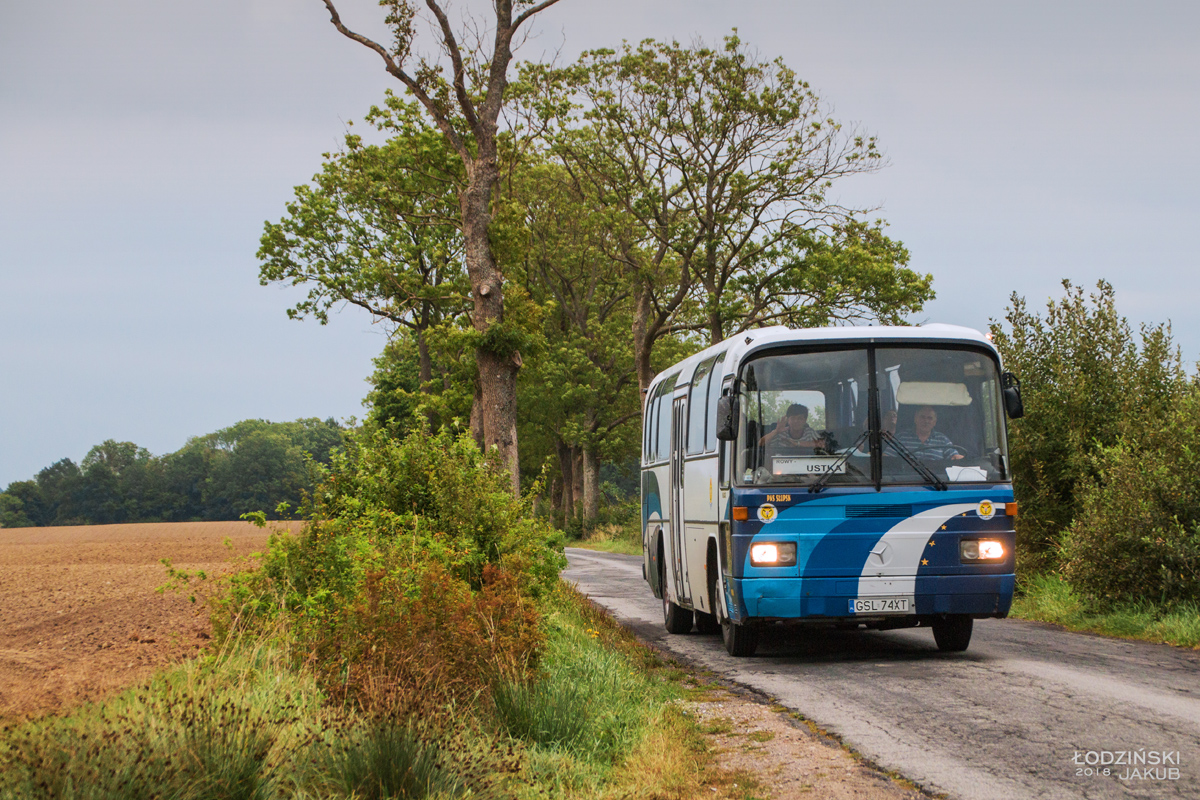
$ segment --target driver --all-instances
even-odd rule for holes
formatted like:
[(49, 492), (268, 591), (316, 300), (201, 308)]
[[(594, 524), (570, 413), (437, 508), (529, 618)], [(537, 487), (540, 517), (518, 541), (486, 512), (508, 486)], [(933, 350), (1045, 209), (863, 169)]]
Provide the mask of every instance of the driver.
[(926, 405), (918, 408), (914, 416), (914, 429), (902, 431), (896, 435), (897, 441), (911, 451), (915, 456), (924, 460), (958, 460), (964, 457), (948, 437), (935, 429), (937, 421), (937, 412), (932, 406)]
[(760, 438), (759, 446), (769, 445), (772, 452), (798, 449), (811, 451), (824, 446), (824, 440), (808, 423), (809, 408), (800, 404), (792, 404), (788, 408), (784, 417), (776, 423), (775, 429)]

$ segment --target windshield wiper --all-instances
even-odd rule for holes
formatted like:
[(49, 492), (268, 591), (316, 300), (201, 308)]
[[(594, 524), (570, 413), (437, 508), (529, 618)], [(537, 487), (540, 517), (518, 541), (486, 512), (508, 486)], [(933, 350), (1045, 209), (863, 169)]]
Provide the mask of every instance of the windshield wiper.
[(899, 455), (917, 472), (928, 481), (933, 483), (937, 490), (942, 491), (947, 490), (947, 484), (925, 465), (905, 446), (890, 432), (881, 430), (881, 438), (891, 446), (895, 452)]
[(844, 465), (851, 456), (863, 443), (867, 438), (869, 434), (869, 430), (865, 430), (854, 442), (847, 450), (845, 450), (823, 475), (815, 481), (809, 488), (809, 493), (818, 493), (825, 488), (826, 484), (831, 477), (840, 467)]

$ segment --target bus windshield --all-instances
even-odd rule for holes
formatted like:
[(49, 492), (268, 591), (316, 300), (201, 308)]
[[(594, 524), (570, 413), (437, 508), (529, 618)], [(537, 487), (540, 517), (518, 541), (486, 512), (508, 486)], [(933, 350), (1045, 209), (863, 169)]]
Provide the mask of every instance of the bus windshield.
[(1001, 407), (1001, 387), (997, 363), (986, 351), (961, 346), (881, 346), (766, 353), (746, 362), (739, 377), (739, 427), (735, 450), (735, 479), (741, 484), (876, 485), (933, 483), (940, 488), (957, 483), (1007, 481), (1008, 465)]

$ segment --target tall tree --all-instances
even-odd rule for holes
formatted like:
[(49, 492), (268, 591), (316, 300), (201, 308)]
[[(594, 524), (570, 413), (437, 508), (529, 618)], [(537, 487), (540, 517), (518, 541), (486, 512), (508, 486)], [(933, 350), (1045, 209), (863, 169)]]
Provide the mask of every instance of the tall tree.
[[(631, 295), (628, 282), (603, 251), (602, 241), (612, 234), (611, 220), (589, 213), (577, 187), (562, 168), (552, 164), (526, 165), (511, 181), (511, 200), (525, 223), (521, 270), (529, 294), (543, 309), (543, 352), (532, 360), (522, 379), (522, 390), (533, 400), (522, 414), (524, 420), (539, 425), (553, 442), (563, 478), (563, 511), (570, 517), (578, 504), (586, 522), (596, 519), (599, 502), (601, 460), (615, 458), (622, 461), (636, 453), (637, 432), (631, 430), (640, 410), (630, 341)], [(574, 496), (577, 478), (582, 496)]]
[(516, 381), (522, 358), (505, 332), (503, 276), (491, 247), (492, 199), (501, 175), (498, 159), (499, 122), (516, 36), (524, 23), (559, 0), (493, 0), (494, 22), (491, 47), (486, 46), (481, 35), (477, 48), (463, 48), (444, 8), (437, 0), (425, 0), (440, 47), (448, 59), (449, 77), (443, 62), (413, 57), (417, 10), (414, 0), (383, 0), (394, 39), (390, 48), (346, 27), (332, 0), (323, 0), (337, 31), (379, 54), (388, 73), (399, 80), (421, 105), (462, 161), (466, 179), (459, 191), (466, 266), (472, 290), (474, 326), (480, 338), (476, 353), (480, 383), (484, 445), (497, 448), (510, 469), (514, 493), (520, 489), (516, 421)]
[[(721, 49), (645, 40), (636, 46), (586, 52), (576, 65), (561, 70), (536, 65), (525, 70), (525, 83), (542, 88), (546, 108), (559, 113), (554, 151), (603, 208), (615, 208), (634, 221), (633, 236), (613, 238), (608, 254), (628, 272), (635, 290), (634, 346), (639, 384), (644, 391), (652, 377), (651, 354), (658, 339), (683, 329), (702, 331), (712, 343), (747, 325), (795, 319), (794, 310), (820, 299), (827, 314), (849, 304), (884, 316), (896, 309), (915, 309), (931, 295), (928, 278), (900, 269), (908, 254), (860, 220), (866, 210), (842, 205), (829, 193), (836, 180), (877, 170), (884, 162), (875, 140), (832, 119), (817, 94), (780, 61), (761, 62), (733, 35), (726, 37)], [(826, 270), (844, 263), (829, 256), (845, 254), (856, 267), (806, 289), (804, 263), (811, 253)], [(841, 294), (830, 290), (847, 279), (903, 283), (906, 290), (875, 292), (861, 285)], [(865, 257), (882, 271), (861, 269)]]
[(337, 303), (349, 303), (412, 333), (418, 348), (420, 388), (427, 389), (434, 376), (427, 332), (469, 310), (469, 287), (462, 266), (463, 245), (456, 189), (462, 182), (461, 164), (438, 131), (429, 126), (418, 108), (389, 93), (385, 106), (372, 108), (366, 119), (390, 137), (384, 145), (366, 145), (357, 134), (347, 134), (344, 151), (326, 156), (326, 163), (310, 185), (296, 187), (295, 200), (287, 204), (288, 215), (277, 224), (266, 223), (259, 250), (261, 284), (277, 282), (308, 286), (308, 295), (287, 313), (294, 319), (310, 315), (326, 325), (330, 308)]

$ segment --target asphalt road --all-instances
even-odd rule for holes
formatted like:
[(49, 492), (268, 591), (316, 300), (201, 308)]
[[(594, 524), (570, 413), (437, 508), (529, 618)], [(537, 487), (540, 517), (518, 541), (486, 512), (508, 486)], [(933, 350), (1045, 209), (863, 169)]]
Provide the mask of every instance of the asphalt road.
[[(885, 769), (897, 771), (925, 789), (958, 798), (1200, 798), (1200, 653), (1157, 645), (1069, 633), (1047, 626), (1015, 620), (977, 620), (970, 649), (960, 654), (939, 654), (928, 629), (883, 632), (778, 630), (776, 635), (764, 636), (755, 657), (737, 660), (727, 655), (718, 636), (668, 635), (662, 627), (662, 607), (642, 578), (640, 558), (568, 548), (569, 568), (562, 574), (644, 640), (681, 658), (762, 693), (809, 718)], [(1170, 764), (1150, 764), (1165, 751)]]

